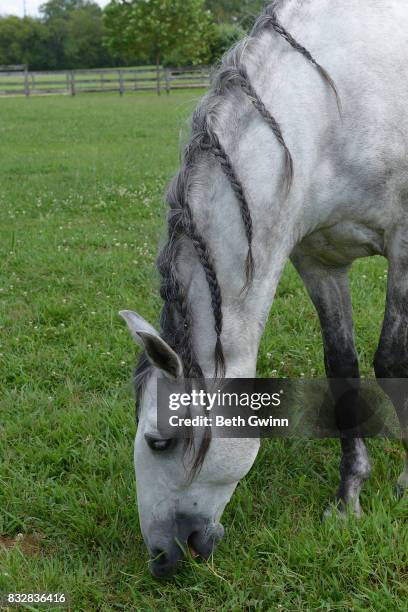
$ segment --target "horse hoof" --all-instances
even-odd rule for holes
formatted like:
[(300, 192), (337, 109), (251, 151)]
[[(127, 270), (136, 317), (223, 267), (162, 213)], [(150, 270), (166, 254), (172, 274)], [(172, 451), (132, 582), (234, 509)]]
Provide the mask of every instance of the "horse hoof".
[(360, 503), (353, 505), (350, 503), (347, 504), (340, 500), (331, 504), (327, 507), (323, 514), (322, 520), (323, 522), (332, 517), (343, 520), (347, 519), (348, 515), (356, 518), (360, 518), (363, 513)]
[(342, 520), (346, 518), (346, 513), (344, 509), (337, 503), (332, 503), (324, 510), (322, 518), (322, 522), (324, 522), (333, 517), (337, 519), (342, 519)]

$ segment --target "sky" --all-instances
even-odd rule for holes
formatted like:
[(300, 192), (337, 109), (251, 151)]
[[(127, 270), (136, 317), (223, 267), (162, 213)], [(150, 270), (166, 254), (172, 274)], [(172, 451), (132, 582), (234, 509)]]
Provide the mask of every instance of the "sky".
[[(0, 15), (16, 15), (22, 17), (24, 13), (24, 3), (25, 1), (27, 15), (34, 16), (38, 16), (38, 7), (47, 0), (0, 0)], [(102, 7), (106, 5), (109, 0), (93, 0), (96, 2)]]

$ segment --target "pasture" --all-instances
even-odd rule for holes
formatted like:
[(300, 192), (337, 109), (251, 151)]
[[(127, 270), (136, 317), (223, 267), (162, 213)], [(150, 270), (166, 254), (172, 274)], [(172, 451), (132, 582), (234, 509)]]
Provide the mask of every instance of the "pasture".
[[(154, 263), (166, 210), (161, 198), (166, 183), (177, 167), (179, 132), (194, 105), (197, 92), (186, 91), (159, 98), (154, 94), (57, 97), (0, 100), (0, 366), (1, 380), (0, 439), (0, 591), (68, 592), (72, 610), (224, 611), (255, 610), (406, 610), (408, 593), (408, 500), (395, 498), (393, 488), (401, 469), (402, 453), (398, 443), (378, 440), (368, 442), (374, 471), (361, 496), (365, 514), (360, 521), (354, 519), (321, 521), (321, 516), (338, 483), (339, 450), (337, 441), (266, 441), (250, 474), (239, 486), (223, 518), (227, 534), (209, 563), (186, 560), (175, 579), (159, 583), (149, 575), (145, 548), (138, 529), (132, 456), (135, 421), (130, 376), (137, 351), (116, 311), (129, 307), (156, 323), (160, 308)], [(324, 374), (319, 328), (315, 312), (294, 270), (288, 265), (282, 278), (261, 347), (258, 364), (258, 376), (316, 376)], [(351, 271), (357, 342), (363, 375), (372, 375), (371, 363), (380, 331), (386, 284), (386, 261), (379, 258), (358, 262)]]

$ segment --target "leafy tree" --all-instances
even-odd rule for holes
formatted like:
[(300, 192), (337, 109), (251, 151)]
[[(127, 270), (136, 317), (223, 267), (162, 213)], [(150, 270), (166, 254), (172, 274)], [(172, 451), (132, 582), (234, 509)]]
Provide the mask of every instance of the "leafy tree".
[(72, 13), (77, 10), (88, 6), (93, 3), (83, 0), (50, 0), (40, 6), (40, 12), (45, 20), (47, 22), (54, 19), (69, 19)]
[(39, 69), (45, 69), (47, 66), (47, 32), (43, 25), (37, 19), (27, 18), (21, 19), (17, 17), (12, 16), (0, 19), (0, 65), (21, 64), (27, 64), (30, 68)]
[(47, 29), (48, 35), (49, 67), (54, 68), (67, 69), (84, 68), (90, 68), (113, 65), (116, 61), (103, 44), (105, 33), (102, 10), (95, 2), (84, 0), (50, 0), (40, 7), (43, 22)]
[(245, 36), (245, 30), (237, 24), (222, 23), (220, 24), (216, 24), (210, 46), (211, 63), (216, 63), (224, 54), (229, 49), (239, 40)]
[(99, 6), (95, 4), (89, 4), (72, 12), (67, 23), (66, 31), (66, 35), (63, 46), (65, 63), (69, 64), (71, 68), (78, 68), (82, 67), (85, 59), (87, 67), (91, 68), (103, 66), (108, 66), (112, 63), (112, 59), (108, 51), (103, 44), (105, 32), (102, 16), (102, 12)]
[(135, 54), (147, 61), (154, 59), (157, 67), (174, 53), (188, 59), (192, 63), (206, 62), (209, 58), (209, 47), (211, 38), (213, 34), (213, 25), (211, 13), (204, 8), (203, 0), (132, 0), (128, 2), (124, 0), (113, 0), (105, 9), (105, 23), (108, 33), (106, 41), (108, 47), (114, 54)]
[[(104, 13), (104, 22), (106, 30), (106, 35), (105, 44), (114, 56), (128, 56), (134, 53), (132, 46), (132, 39), (128, 40), (129, 34), (127, 30), (129, 23), (131, 12), (131, 4), (127, 2), (112, 1), (106, 7)], [(146, 53), (145, 49), (135, 52), (143, 61), (151, 61), (151, 53)]]
[(268, 4), (268, 0), (206, 0), (205, 5), (212, 13), (217, 23), (236, 23), (245, 28), (249, 28), (264, 6)]

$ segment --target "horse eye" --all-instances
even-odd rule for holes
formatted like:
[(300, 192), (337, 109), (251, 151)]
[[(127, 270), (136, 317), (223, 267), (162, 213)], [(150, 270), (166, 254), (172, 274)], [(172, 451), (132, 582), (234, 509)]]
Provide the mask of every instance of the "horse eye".
[(171, 439), (164, 439), (154, 438), (154, 437), (147, 434), (145, 434), (145, 439), (149, 447), (154, 451), (163, 451), (169, 449), (172, 444), (173, 440)]

